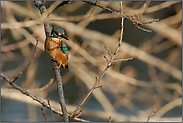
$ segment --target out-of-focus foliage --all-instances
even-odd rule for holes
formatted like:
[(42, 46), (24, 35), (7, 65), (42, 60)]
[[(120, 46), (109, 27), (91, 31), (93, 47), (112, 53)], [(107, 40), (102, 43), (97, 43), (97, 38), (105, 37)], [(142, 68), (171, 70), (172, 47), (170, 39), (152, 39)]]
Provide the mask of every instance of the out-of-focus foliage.
[[(113, 121), (119, 122), (130, 121), (145, 121), (155, 108), (157, 111), (150, 121), (159, 121), (163, 116), (168, 118), (181, 117), (182, 113), (181, 107), (182, 103), (182, 74), (181, 70), (182, 66), (182, 2), (178, 1), (155, 2), (151, 1), (146, 2), (147, 7), (143, 8), (144, 2), (136, 1), (137, 2), (123, 1), (123, 10), (124, 14), (129, 16), (134, 15), (138, 15), (143, 11), (141, 19), (146, 21), (158, 18), (161, 20), (141, 27), (154, 31), (150, 33), (135, 28), (129, 20), (125, 20), (124, 24), (123, 43), (117, 55), (117, 59), (132, 57), (135, 58), (131, 61), (117, 63), (107, 71), (100, 83), (103, 87), (95, 90), (84, 106), (81, 118), (93, 121), (107, 121), (110, 115)], [(67, 109), (70, 114), (77, 105), (84, 97), (95, 81), (95, 76), (99, 76), (106, 66), (104, 55), (109, 56), (103, 45), (106, 45), (114, 53), (120, 38), (120, 23), (121, 19), (119, 15), (113, 14), (100, 8), (81, 1), (76, 1), (55, 10), (50, 14), (49, 19), (51, 27), (56, 25), (62, 27), (66, 32), (66, 34), (70, 41), (65, 43), (69, 46), (69, 70), (61, 69), (63, 77), (65, 96), (67, 103)], [(51, 78), (54, 78), (52, 67), (50, 63), (50, 59), (43, 50), (45, 38), (43, 22), (40, 18), (40, 14), (33, 1), (25, 2), (21, 2), (1, 1), (1, 72), (11, 79), (17, 76), (19, 72), (23, 70), (32, 57), (37, 36), (39, 39), (37, 57), (26, 72), (15, 82), (25, 89), (32, 89), (39, 88), (47, 84)], [(2, 102), (1, 113), (2, 121), (45, 121), (40, 110), (36, 110), (38, 106), (33, 101), (16, 91), (12, 89), (8, 83), (2, 80), (1, 91)], [(50, 98), (51, 105), (55, 108), (59, 110), (58, 98), (56, 90), (56, 82), (53, 82), (48, 88), (42, 91), (30, 93), (41, 98)], [(112, 10), (119, 11), (120, 7), (119, 1), (99, 1), (98, 4), (111, 8)], [(52, 116), (50, 111), (46, 110), (46, 115), (49, 121), (52, 121)], [(45, 2), (44, 4), (49, 8), (54, 2)], [(16, 116), (17, 110), (19, 106), (20, 115)], [(26, 102), (21, 105), (13, 101)], [(54, 117), (59, 121), (59, 116)], [(180, 121), (180, 119), (173, 119), (175, 120)], [(13, 107), (8, 106), (13, 104)]]

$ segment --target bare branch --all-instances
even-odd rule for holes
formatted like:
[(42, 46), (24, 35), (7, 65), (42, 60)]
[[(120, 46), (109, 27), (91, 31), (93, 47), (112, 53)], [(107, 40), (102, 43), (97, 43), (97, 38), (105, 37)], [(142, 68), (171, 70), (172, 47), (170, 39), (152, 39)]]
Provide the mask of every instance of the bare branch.
[[(12, 86), (16, 89), (20, 91), (22, 93), (28, 96), (34, 100), (41, 104), (49, 109), (51, 109), (51, 107), (45, 102), (35, 96), (32, 95), (27, 91), (23, 89), (19, 86), (14, 83), (10, 83), (13, 82), (6, 76), (2, 73), (1, 72), (1, 77), (5, 80)], [(52, 108), (53, 112), (60, 115), (61, 117), (63, 115), (62, 112), (56, 110)]]
[[(138, 26), (140, 25), (147, 24), (149, 23), (142, 23), (142, 20), (141, 22), (140, 17), (138, 20), (133, 18), (135, 16), (127, 16), (123, 14), (121, 16), (126, 19), (127, 19), (132, 22), (133, 25), (137, 25), (133, 27), (137, 27), (137, 28), (142, 30), (145, 31), (147, 30), (140, 27)], [(82, 1), (88, 3), (92, 5), (94, 5), (103, 9), (104, 10), (111, 12), (111, 13), (120, 14), (120, 13), (113, 10), (109, 8), (105, 7), (101, 5), (96, 2), (86, 1)], [(154, 22), (159, 21), (159, 19), (156, 19), (151, 22)], [(148, 31), (146, 32), (150, 32), (152, 31)], [(144, 11), (143, 9), (142, 13)], [(140, 16), (141, 18), (141, 15)]]
[(20, 72), (20, 74), (10, 83), (14, 83), (23, 73), (23, 71), (24, 73), (31, 64), (36, 56), (37, 47), (38, 45), (38, 40), (40, 39), (36, 39), (36, 45), (33, 57), (29, 63), (24, 69), (24, 70)]
[[(15, 88), (17, 90), (18, 90), (23, 94), (31, 98), (33, 98), (31, 99), (39, 103), (43, 106), (51, 110), (55, 113), (61, 116), (63, 116), (63, 113), (61, 111), (57, 111), (57, 110), (51, 107), (49, 106), (51, 105), (49, 105), (45, 102), (41, 100), (41, 99), (37, 97), (32, 95), (28, 92), (19, 86), (14, 83), (12, 83), (11, 86)], [(6, 76), (2, 73), (1, 72), (1, 77), (10, 84), (11, 82), (11, 80)], [(89, 122), (90, 121), (79, 118), (73, 118), (74, 120), (79, 121), (85, 122)]]
[[(53, 61), (52, 64), (54, 70), (57, 82), (57, 86), (59, 98), (59, 103), (60, 103), (63, 114), (63, 120), (64, 122), (68, 122), (68, 120), (69, 122), (68, 115), (65, 102), (64, 93), (62, 84), (62, 80), (61, 76), (60, 69), (54, 69), (57, 65), (57, 62)], [(51, 12), (63, 4), (59, 1), (54, 2), (48, 9), (47, 11), (46, 8), (42, 3), (41, 1), (35, 1), (36, 8), (37, 6), (38, 8), (40, 11), (40, 12), (44, 18), (45, 16), (47, 17)], [(44, 23), (45, 32), (46, 34), (46, 38), (50, 36), (50, 31), (49, 22), (45, 22), (47, 23)]]

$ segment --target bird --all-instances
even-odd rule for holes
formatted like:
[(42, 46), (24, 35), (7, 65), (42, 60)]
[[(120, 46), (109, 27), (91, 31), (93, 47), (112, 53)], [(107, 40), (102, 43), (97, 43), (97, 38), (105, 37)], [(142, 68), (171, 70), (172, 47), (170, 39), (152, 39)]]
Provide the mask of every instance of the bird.
[(69, 40), (65, 35), (65, 34), (64, 30), (60, 27), (59, 26), (55, 26), (52, 28), (51, 35), (52, 36), (47, 37), (45, 41), (44, 47), (45, 51), (51, 58), (52, 59), (51, 62), (54, 61), (55, 61), (61, 65), (55, 67), (55, 68), (59, 68), (61, 67), (66, 69), (70, 68), (68, 66), (69, 53), (68, 52), (67, 46), (64, 42), (63, 39)]

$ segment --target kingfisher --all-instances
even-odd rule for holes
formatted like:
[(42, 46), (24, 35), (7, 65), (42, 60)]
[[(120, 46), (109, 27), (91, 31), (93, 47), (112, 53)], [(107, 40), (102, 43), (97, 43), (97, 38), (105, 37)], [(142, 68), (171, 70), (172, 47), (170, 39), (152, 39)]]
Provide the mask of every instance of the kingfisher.
[(60, 27), (58, 26), (54, 26), (56, 27), (53, 27), (51, 32), (51, 36), (47, 37), (45, 43), (44, 47), (45, 51), (52, 59), (52, 60), (57, 61), (60, 65), (55, 67), (55, 68), (59, 68), (61, 67), (67, 69), (68, 69), (68, 62), (69, 56), (68, 58), (69, 54), (68, 51), (67, 46), (64, 42), (63, 39), (69, 40), (65, 35), (65, 34), (64, 30)]

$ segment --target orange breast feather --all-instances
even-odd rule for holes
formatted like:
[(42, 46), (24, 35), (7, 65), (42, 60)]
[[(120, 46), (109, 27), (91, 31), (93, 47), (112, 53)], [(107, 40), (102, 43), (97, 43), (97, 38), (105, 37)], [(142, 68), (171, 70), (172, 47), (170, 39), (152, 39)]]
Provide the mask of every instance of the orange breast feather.
[(54, 60), (60, 63), (62, 62), (63, 63), (67, 64), (67, 54), (63, 54), (60, 48), (61, 44), (61, 40), (57, 38), (53, 38), (49, 37), (46, 39), (45, 46), (45, 52)]

